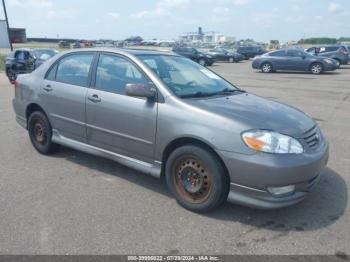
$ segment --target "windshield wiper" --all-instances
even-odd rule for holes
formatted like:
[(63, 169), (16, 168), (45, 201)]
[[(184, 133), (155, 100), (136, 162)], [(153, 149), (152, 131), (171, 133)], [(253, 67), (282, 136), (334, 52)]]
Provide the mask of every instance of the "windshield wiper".
[(226, 88), (222, 90), (214, 93), (215, 95), (226, 94), (230, 94), (238, 92), (241, 93), (245, 93), (247, 92), (241, 89), (236, 89)]
[(207, 97), (211, 96), (216, 95), (216, 92), (211, 93), (207, 93), (199, 91), (194, 93), (189, 94), (179, 95), (180, 98), (190, 98), (203, 97)]
[(221, 90), (222, 91), (208, 93), (199, 91), (194, 93), (189, 94), (179, 95), (180, 98), (192, 98), (203, 97), (207, 97), (219, 95), (224, 94), (231, 94), (236, 92), (245, 93), (246, 91), (239, 89), (233, 89), (228, 88)]

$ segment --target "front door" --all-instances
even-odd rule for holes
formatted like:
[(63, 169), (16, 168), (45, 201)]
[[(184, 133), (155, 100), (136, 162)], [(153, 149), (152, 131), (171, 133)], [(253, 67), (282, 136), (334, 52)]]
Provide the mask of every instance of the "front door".
[(94, 57), (94, 53), (80, 52), (82, 53), (73, 54), (66, 56), (61, 59), (52, 66), (41, 85), (41, 91), (40, 98), (48, 116), (53, 129), (57, 130), (63, 136), (86, 143), (85, 105), (85, 101), (87, 90), (90, 80), (90, 69)]
[(132, 62), (126, 58), (121, 56), (110, 54), (100, 54), (96, 70), (96, 75), (93, 86), (88, 91), (86, 102), (86, 115), (88, 143), (94, 146), (119, 154), (137, 159), (143, 161), (153, 163), (156, 130), (157, 118), (157, 103), (143, 98), (130, 97), (125, 94), (125, 88), (128, 83), (139, 83), (146, 84), (151, 82), (140, 69)]

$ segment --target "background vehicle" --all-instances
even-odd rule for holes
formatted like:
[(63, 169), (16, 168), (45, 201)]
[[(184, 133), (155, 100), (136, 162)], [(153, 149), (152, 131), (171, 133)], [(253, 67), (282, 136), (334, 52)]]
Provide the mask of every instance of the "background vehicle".
[(211, 66), (215, 61), (213, 57), (214, 56), (209, 55), (199, 51), (195, 48), (189, 47), (175, 47), (171, 50), (174, 52), (185, 57), (189, 58), (194, 61), (198, 63), (203, 66)]
[(70, 44), (66, 41), (62, 41), (64, 40), (60, 41), (59, 40), (58, 47), (61, 48), (70, 49)]
[(27, 130), (34, 148), (41, 154), (51, 154), (61, 145), (108, 158), (157, 177), (164, 175), (169, 188), (179, 203), (187, 209), (198, 212), (207, 212), (220, 205), (227, 200), (249, 206), (268, 209), (284, 207), (301, 201), (320, 179), (320, 173), (328, 161), (328, 145), (316, 123), (302, 112), (286, 105), (247, 93), (231, 84), (211, 71), (179, 55), (152, 51), (133, 50), (90, 49), (64, 53), (49, 61), (30, 74), (22, 75), (17, 79), (13, 103), (17, 122)]
[(20, 49), (16, 50), (8, 55), (6, 59), (6, 75), (12, 83), (16, 79), (18, 74), (30, 73), (37, 68), (44, 62), (58, 53), (58, 51), (51, 49), (41, 49)]
[(237, 50), (238, 53), (243, 55), (247, 61), (248, 60), (251, 58), (253, 58), (258, 55), (261, 55), (267, 52), (259, 46), (240, 46)]
[(78, 41), (76, 41), (73, 45), (73, 47), (74, 49), (81, 48), (83, 47), (81, 43)]
[(328, 57), (333, 59), (336, 60), (339, 66), (348, 64), (349, 60), (349, 51), (346, 46), (336, 45), (326, 45), (324, 46), (317, 46), (309, 48), (306, 51), (309, 53), (317, 56)]
[(215, 61), (225, 61), (233, 63), (234, 62), (238, 62), (244, 60), (244, 59), (243, 55), (233, 52), (231, 52), (225, 49), (221, 48), (216, 48), (209, 51), (208, 54), (213, 56), (215, 59)]
[(270, 52), (254, 59), (252, 66), (255, 69), (261, 69), (263, 73), (268, 73), (273, 72), (278, 70), (293, 71), (305, 71), (310, 72), (314, 74), (320, 74), (325, 71), (329, 71), (336, 70), (338, 66), (335, 60), (328, 58), (314, 56), (306, 52), (301, 49), (281, 49), (281, 50)]

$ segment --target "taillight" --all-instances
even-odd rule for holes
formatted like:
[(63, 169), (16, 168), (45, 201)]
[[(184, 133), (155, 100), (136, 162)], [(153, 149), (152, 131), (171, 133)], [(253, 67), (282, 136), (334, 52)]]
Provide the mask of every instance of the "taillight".
[(19, 81), (18, 80), (14, 80), (13, 82), (15, 90), (15, 92), (16, 92), (19, 86)]

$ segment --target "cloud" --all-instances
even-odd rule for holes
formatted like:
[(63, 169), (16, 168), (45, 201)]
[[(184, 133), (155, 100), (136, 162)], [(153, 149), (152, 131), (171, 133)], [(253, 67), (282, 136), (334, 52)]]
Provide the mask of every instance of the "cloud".
[(143, 10), (137, 13), (131, 15), (132, 18), (142, 19), (163, 17), (169, 15), (173, 9), (186, 8), (190, 2), (190, 0), (159, 0), (156, 5), (156, 7), (152, 10)]
[(215, 7), (213, 10), (213, 12), (215, 15), (219, 15), (228, 14), (230, 10), (229, 8), (225, 7), (217, 6), (219, 7)]
[(341, 12), (342, 10), (342, 6), (339, 4), (334, 2), (330, 2), (328, 6), (328, 12), (333, 14), (337, 14)]
[(251, 1), (249, 0), (221, 0), (219, 1), (223, 3), (232, 4), (238, 6), (240, 6), (248, 4)]
[(110, 12), (106, 14), (105, 13), (105, 18), (115, 20), (119, 19), (121, 15), (119, 14), (121, 13), (114, 12)]
[(48, 8), (53, 6), (53, 3), (49, 0), (8, 0), (9, 6), (15, 7), (28, 8)]

